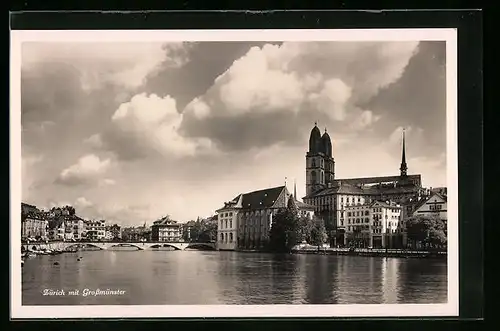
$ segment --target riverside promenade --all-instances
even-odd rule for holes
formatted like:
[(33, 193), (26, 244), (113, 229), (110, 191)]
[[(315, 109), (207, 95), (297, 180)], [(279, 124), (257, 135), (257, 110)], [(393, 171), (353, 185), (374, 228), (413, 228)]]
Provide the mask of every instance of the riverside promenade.
[(447, 251), (431, 251), (423, 250), (401, 249), (379, 249), (357, 248), (319, 248), (316, 246), (309, 246), (291, 250), (293, 254), (318, 254), (339, 255), (362, 256), (392, 257), (413, 258), (447, 258)]

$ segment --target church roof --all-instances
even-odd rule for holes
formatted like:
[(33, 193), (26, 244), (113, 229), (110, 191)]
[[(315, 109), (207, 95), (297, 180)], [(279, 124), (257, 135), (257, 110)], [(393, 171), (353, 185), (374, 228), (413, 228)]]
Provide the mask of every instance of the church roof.
[(249, 209), (258, 208), (269, 208), (273, 206), (278, 199), (280, 195), (285, 188), (285, 186), (280, 186), (278, 187), (270, 188), (251, 192), (243, 194), (242, 203), (242, 208)]
[[(225, 203), (224, 207), (219, 209), (218, 212), (226, 208), (235, 208), (252, 209), (269, 208), (273, 207), (285, 188), (285, 186), (279, 186), (277, 187), (269, 188), (246, 193), (240, 194), (228, 203)], [(241, 198), (241, 205), (238, 204)]]

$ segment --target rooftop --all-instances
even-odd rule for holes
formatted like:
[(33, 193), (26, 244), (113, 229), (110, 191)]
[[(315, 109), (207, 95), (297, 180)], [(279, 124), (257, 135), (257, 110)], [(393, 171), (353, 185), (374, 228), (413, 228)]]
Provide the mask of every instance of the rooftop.
[(250, 192), (250, 193), (243, 194), (242, 201), (242, 208), (250, 208), (248, 209), (257, 208), (269, 208), (273, 206), (278, 199), (281, 193), (285, 188), (285, 186), (281, 186), (277, 187), (271, 188)]
[[(338, 180), (332, 187), (328, 187), (315, 192), (306, 197), (308, 198), (313, 197), (326, 196), (334, 194), (368, 195), (392, 194), (416, 192), (420, 188), (419, 185), (404, 183), (392, 182), (392, 184), (376, 184), (366, 185), (362, 183), (354, 184), (351, 182), (346, 182), (343, 180)], [(391, 177), (379, 177), (382, 178), (393, 178)]]

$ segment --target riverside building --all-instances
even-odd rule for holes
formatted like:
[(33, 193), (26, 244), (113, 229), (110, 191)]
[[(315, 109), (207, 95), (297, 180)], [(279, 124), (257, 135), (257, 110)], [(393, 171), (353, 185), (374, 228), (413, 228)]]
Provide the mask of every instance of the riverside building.
[(167, 242), (177, 242), (181, 241), (181, 224), (177, 223), (177, 221), (172, 220), (167, 217), (164, 217), (159, 220), (155, 221), (151, 227), (151, 237), (152, 241)]
[(372, 202), (364, 204), (350, 205), (345, 207), (346, 218), (346, 240), (348, 246), (382, 248), (392, 248), (401, 247), (402, 243), (398, 231), (399, 225), (401, 218), (401, 206), (393, 202), (372, 201)]
[(290, 198), (294, 199), (300, 215), (312, 218), (314, 215), (314, 207), (296, 200), (288, 191), (285, 185), (246, 193), (236, 196), (233, 200), (226, 202), (224, 206), (217, 211), (219, 221), (218, 226), (218, 235), (217, 246), (219, 250), (256, 249), (260, 249), (264, 248), (269, 240), (269, 232), (271, 228), (273, 220), (273, 216), (281, 209), (286, 207)]

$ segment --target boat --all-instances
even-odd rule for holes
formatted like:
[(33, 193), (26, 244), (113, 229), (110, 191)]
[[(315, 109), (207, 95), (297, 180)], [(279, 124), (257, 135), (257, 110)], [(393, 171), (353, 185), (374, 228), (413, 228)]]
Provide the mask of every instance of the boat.
[(35, 257), (36, 255), (36, 253), (35, 252), (27, 251), (29, 252), (26, 252), (21, 256), (25, 258)]

